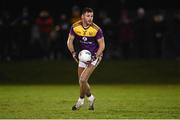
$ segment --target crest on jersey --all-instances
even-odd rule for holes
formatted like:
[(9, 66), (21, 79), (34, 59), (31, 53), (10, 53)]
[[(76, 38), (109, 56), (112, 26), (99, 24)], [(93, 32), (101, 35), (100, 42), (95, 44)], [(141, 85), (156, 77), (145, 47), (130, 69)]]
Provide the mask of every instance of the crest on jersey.
[(84, 41), (87, 41), (87, 37), (82, 37), (83, 42)]

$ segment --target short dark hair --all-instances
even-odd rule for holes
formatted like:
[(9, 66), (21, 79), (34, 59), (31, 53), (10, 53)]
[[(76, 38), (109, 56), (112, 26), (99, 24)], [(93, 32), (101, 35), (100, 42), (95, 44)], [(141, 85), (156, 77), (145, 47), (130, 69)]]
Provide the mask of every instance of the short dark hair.
[(93, 12), (93, 9), (88, 7), (86, 7), (82, 10), (82, 14), (83, 14), (87, 12)]

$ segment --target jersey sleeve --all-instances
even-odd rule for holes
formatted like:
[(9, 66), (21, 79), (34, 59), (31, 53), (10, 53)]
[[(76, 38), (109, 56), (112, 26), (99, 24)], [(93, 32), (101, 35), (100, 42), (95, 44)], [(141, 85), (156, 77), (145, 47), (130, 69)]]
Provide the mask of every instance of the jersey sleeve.
[(74, 35), (75, 37), (75, 33), (73, 29), (73, 26), (71, 26), (69, 34)]
[(95, 38), (98, 39), (103, 38), (101, 37), (105, 37), (103, 36), (103, 32), (100, 28), (97, 33)]

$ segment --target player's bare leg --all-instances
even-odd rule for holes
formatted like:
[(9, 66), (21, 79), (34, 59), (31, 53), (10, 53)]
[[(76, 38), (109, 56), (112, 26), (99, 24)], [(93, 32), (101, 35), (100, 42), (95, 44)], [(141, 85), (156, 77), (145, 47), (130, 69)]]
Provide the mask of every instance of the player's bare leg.
[(80, 94), (85, 96), (86, 95), (87, 95), (89, 102), (89, 110), (94, 110), (94, 106), (93, 106), (95, 98), (91, 93), (90, 91), (90, 87), (88, 83), (88, 80), (93, 71), (94, 71), (95, 67), (94, 65), (90, 64), (89, 64), (87, 68), (84, 69), (80, 76), (80, 80), (79, 78), (80, 82), (80, 92), (81, 90)]
[[(87, 83), (86, 88), (86, 95), (88, 98), (91, 94), (90, 89), (90, 87), (87, 81), (86, 85)], [(80, 80), (80, 77), (85, 68), (79, 67), (78, 70), (78, 77)], [(80, 97), (83, 93), (82, 94), (80, 89)]]
[(95, 97), (91, 94), (90, 89), (90, 87), (88, 83), (88, 80), (91, 75), (95, 69), (102, 59), (102, 57), (99, 58), (94, 61), (94, 63), (92, 62), (93, 63), (89, 64), (87, 68), (82, 72), (81, 77), (84, 76), (86, 81), (86, 96), (88, 97), (89, 105), (89, 110), (94, 110), (94, 105)]
[(85, 69), (85, 68), (78, 67), (78, 75), (80, 88), (80, 97), (83, 98), (85, 97), (87, 86), (85, 84), (86, 81), (81, 81), (80, 78), (81, 80), (81, 76), (82, 74)]
[(90, 88), (89, 83), (88, 85), (88, 80), (93, 71), (94, 71), (95, 67), (95, 66), (90, 64), (87, 68), (83, 68), (79, 67), (78, 70), (79, 81), (80, 89), (80, 98), (79, 98), (77, 103), (75, 103), (77, 104), (73, 106), (72, 110), (76, 110), (80, 108), (84, 103), (84, 98), (86, 94), (88, 98), (88, 100), (89, 100), (91, 104), (89, 105), (90, 109), (89, 107), (90, 110), (94, 110), (93, 103), (94, 103), (94, 99), (95, 99), (93, 95), (91, 95)]
[[(78, 110), (84, 103), (84, 93), (82, 92), (81, 91), (84, 91), (82, 90), (83, 88), (82, 89), (81, 84), (79, 82), (80, 88), (80, 96), (77, 102), (72, 108), (72, 110)], [(78, 67), (78, 77), (80, 80), (80, 77), (85, 68), (81, 67)]]
[(79, 104), (74, 106), (73, 107), (72, 109), (74, 110), (79, 109), (84, 103), (84, 100), (85, 94), (88, 98), (89, 102), (89, 110), (94, 110), (94, 106), (93, 106), (95, 98), (91, 93), (90, 91), (90, 87), (88, 83), (88, 80), (92, 73), (95, 69), (96, 67), (100, 62), (102, 58), (101, 58), (97, 59), (97, 60), (95, 65), (91, 64), (89, 64), (87, 68), (79, 67), (78, 68), (79, 86), (80, 84), (80, 98), (79, 98), (77, 103), (82, 103), (83, 103), (83, 104), (80, 104), (80, 107)]
[[(92, 99), (92, 95), (94, 99), (94, 97), (91, 93), (90, 88), (90, 84), (89, 86), (88, 82), (86, 82), (86, 90), (81, 89), (81, 88), (80, 86), (80, 96), (85, 96), (86, 94), (87, 97)], [(80, 78), (80, 77), (85, 68), (80, 68), (79, 66), (78, 72), (79, 80)], [(85, 95), (84, 92), (81, 92), (82, 91), (86, 91)], [(79, 83), (80, 85), (82, 84), (80, 83)], [(92, 74), (92, 73), (91, 72), (91, 74)]]

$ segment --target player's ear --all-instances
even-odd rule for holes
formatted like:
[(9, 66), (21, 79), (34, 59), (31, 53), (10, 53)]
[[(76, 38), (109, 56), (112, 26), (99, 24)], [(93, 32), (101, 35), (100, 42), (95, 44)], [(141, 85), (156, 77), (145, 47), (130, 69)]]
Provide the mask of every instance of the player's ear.
[(81, 18), (82, 20), (84, 17), (82, 13)]

